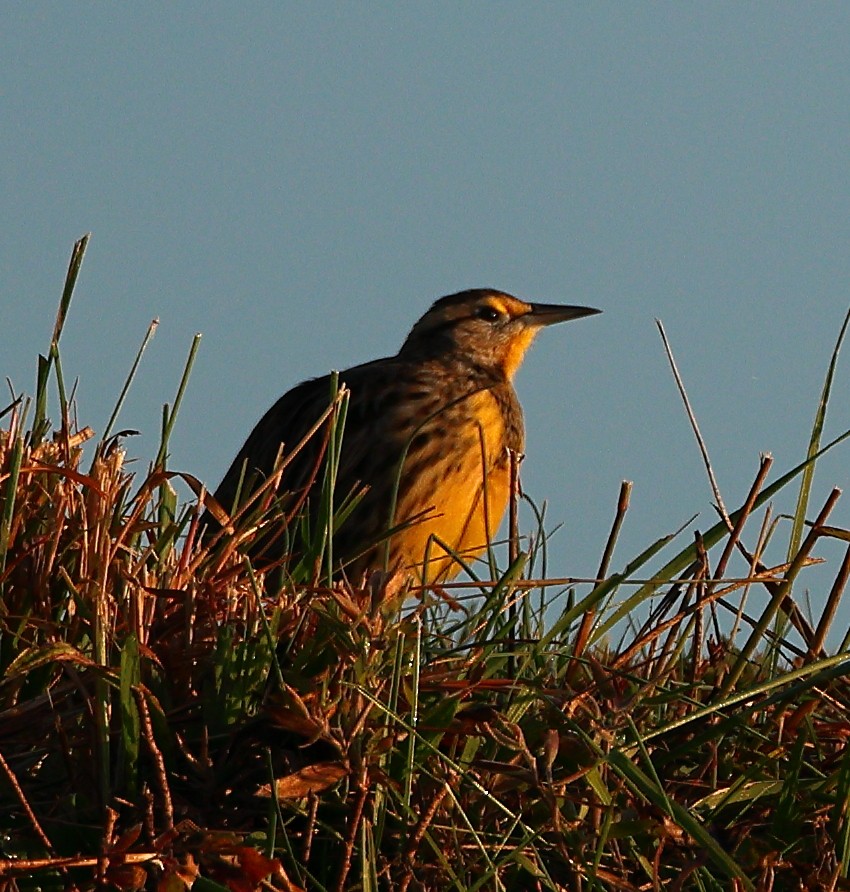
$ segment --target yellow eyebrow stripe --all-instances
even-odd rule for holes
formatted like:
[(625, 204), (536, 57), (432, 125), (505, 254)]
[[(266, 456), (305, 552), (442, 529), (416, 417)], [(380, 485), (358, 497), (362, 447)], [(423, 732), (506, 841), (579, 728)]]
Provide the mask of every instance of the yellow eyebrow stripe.
[(487, 298), (486, 304), (501, 314), (514, 318), (522, 315), (528, 312), (528, 306), (519, 300), (513, 299), (509, 299), (500, 296), (492, 295)]

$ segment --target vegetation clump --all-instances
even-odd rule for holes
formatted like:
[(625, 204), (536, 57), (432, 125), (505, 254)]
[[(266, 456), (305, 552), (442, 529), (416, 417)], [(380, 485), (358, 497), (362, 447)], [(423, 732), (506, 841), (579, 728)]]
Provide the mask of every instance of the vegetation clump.
[[(624, 484), (595, 580), (546, 579), (543, 529), (494, 547), (483, 579), (415, 589), (396, 576), (336, 582), (323, 574), (327, 530), (313, 531), (311, 559), (258, 572), (249, 559), (252, 541), (276, 520), (274, 498), (262, 500), (209, 542), (199, 536), (198, 517), (210, 499), (197, 479), (166, 469), (167, 444), (185, 381), (164, 421), (161, 448), (142, 481), (128, 470), (120, 438), (94, 432), (72, 423), (57, 349), (86, 240), (76, 245), (49, 354), (40, 361), (35, 400), (14, 399), (2, 415), (0, 456), (0, 889), (465, 890), (850, 889), (849, 634), (829, 650), (830, 629), (850, 571), (850, 547), (826, 588), (819, 617), (806, 616), (795, 599), (794, 584), (823, 540), (848, 541), (850, 533), (828, 524), (838, 491), (807, 521), (812, 472), (822, 449), (820, 439), (838, 347), (833, 355), (806, 461), (768, 485), (771, 461), (765, 457), (741, 506), (676, 550), (673, 536), (662, 536), (620, 571), (612, 571), (614, 547), (628, 507), (629, 486)], [(785, 559), (767, 565), (771, 498), (797, 479), (801, 483)], [(46, 407), (50, 381), (59, 392), (59, 423), (51, 434)], [(330, 411), (324, 436), (341, 435)]]

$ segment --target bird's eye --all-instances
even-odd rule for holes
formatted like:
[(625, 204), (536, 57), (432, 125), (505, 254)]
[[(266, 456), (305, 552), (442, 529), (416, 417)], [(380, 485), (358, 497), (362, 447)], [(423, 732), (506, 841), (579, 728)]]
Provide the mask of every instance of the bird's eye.
[(498, 310), (491, 306), (486, 304), (476, 308), (475, 315), (479, 318), (489, 322), (495, 322), (501, 319), (502, 315)]

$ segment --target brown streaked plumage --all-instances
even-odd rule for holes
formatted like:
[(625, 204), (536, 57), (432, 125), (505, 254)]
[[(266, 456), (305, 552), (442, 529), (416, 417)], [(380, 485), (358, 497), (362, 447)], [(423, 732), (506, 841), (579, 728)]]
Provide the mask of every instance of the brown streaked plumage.
[[(351, 515), (334, 534), (334, 557), (352, 579), (371, 569), (401, 569), (431, 580), (452, 578), (461, 568), (439, 543), (469, 560), (484, 550), (500, 524), (509, 496), (510, 450), (521, 453), (524, 447), (523, 415), (511, 381), (536, 333), (546, 325), (599, 313), (593, 308), (528, 303), (494, 289), (475, 289), (438, 299), (414, 326), (397, 355), (353, 367), (338, 376), (350, 391), (335, 491), (337, 502), (359, 487), (366, 492)], [(255, 426), (214, 495), (218, 503), (229, 513), (244, 475), (240, 504), (272, 473), (283, 443), (283, 455), (297, 445), (329, 406), (330, 378), (326, 376), (302, 382), (279, 399)], [(292, 494), (293, 504), (306, 494), (308, 510), (315, 517), (322, 474), (315, 478), (323, 437), (315, 435), (284, 469), (278, 491)], [(390, 517), (396, 480), (398, 485), (394, 516)], [(401, 526), (384, 542), (379, 541), (387, 530)]]

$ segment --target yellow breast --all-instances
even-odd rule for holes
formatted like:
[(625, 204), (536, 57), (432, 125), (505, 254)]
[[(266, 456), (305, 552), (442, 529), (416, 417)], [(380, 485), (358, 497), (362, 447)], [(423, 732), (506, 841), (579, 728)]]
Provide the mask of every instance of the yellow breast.
[(510, 464), (501, 409), (494, 395), (486, 390), (474, 394), (469, 398), (465, 421), (442, 454), (435, 455), (434, 461), (410, 480), (396, 509), (396, 523), (414, 521), (410, 526), (394, 535), (390, 546), (394, 564), (410, 569), (422, 582), (445, 580), (457, 575), (463, 567), (450, 555), (452, 551), (468, 563), (493, 541), (502, 519), (510, 495)]

